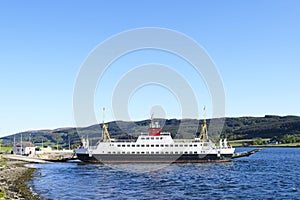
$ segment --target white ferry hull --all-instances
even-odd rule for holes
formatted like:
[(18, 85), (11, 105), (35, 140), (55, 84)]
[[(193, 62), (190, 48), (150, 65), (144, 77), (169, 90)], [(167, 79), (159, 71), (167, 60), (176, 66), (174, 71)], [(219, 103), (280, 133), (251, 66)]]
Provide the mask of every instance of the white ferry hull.
[(181, 155), (175, 154), (140, 154), (136, 155), (132, 154), (114, 154), (116, 155), (108, 154), (94, 154), (90, 156), (89, 154), (77, 153), (77, 158), (84, 162), (95, 163), (102, 163), (106, 164), (115, 163), (191, 163), (214, 162), (226, 162), (231, 160), (233, 154), (221, 154), (223, 155), (217, 154), (185, 154)]

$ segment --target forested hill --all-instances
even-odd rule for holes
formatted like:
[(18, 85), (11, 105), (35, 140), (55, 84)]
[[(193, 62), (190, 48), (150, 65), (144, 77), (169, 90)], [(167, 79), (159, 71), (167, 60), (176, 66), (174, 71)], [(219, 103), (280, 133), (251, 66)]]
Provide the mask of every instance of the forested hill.
[[(221, 136), (222, 137), (226, 136), (229, 140), (261, 138), (273, 138), (277, 140), (281, 140), (287, 137), (293, 137), (293, 141), (300, 142), (300, 117), (296, 116), (284, 116), (284, 117), (268, 115), (264, 117), (249, 117), (225, 118), (225, 124)], [(59, 144), (60, 146), (77, 145), (80, 143), (80, 137), (88, 135), (89, 138), (96, 141), (100, 137), (102, 130), (100, 124), (82, 128), (61, 128), (53, 130), (46, 130), (28, 131), (1, 138), (4, 144), (12, 144), (15, 138), (15, 142), (19, 142), (22, 134), (22, 141), (30, 141), (34, 143), (52, 144)], [(167, 131), (172, 133), (173, 137), (180, 138), (187, 138), (194, 137), (195, 133), (198, 134), (200, 129), (198, 126), (202, 124), (204, 120), (188, 119), (179, 120), (177, 119), (170, 119), (166, 120), (162, 119), (157, 119), (163, 126), (163, 131)], [(111, 136), (125, 139), (135, 137), (142, 132), (146, 132), (150, 122), (150, 120), (142, 120), (144, 121), (130, 122), (116, 121), (107, 123), (108, 125)], [(181, 128), (181, 132), (177, 133), (179, 127)], [(207, 121), (209, 127), (210, 120)]]

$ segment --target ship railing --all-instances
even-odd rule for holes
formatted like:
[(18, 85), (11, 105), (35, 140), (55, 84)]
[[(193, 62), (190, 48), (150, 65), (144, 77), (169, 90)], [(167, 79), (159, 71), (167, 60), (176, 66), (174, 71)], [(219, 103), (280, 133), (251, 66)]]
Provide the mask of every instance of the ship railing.
[(122, 140), (123, 139), (115, 141), (117, 143), (130, 143), (135, 142), (137, 141), (133, 139), (131, 140), (124, 140), (126, 139)]
[(177, 143), (191, 142), (195, 142), (194, 141), (193, 139), (174, 139), (174, 142)]

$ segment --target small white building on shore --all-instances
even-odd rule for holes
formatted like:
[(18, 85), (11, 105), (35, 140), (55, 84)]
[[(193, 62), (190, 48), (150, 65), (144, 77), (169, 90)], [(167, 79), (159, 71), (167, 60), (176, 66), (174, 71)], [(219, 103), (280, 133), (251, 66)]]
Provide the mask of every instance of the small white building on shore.
[(23, 143), (19, 143), (14, 146), (13, 151), (15, 154), (20, 155), (34, 155), (35, 153), (35, 146), (30, 142), (21, 142)]

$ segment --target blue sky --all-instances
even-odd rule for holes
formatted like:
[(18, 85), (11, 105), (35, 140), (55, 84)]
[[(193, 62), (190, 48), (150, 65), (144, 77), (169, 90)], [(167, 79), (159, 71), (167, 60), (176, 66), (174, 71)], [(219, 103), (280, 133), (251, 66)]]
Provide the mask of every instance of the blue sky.
[[(107, 38), (126, 30), (144, 27), (161, 27), (175, 30), (187, 35), (203, 46), (214, 62), (222, 78), (226, 96), (226, 116), (262, 116), (266, 114), (285, 115), (300, 115), (299, 99), (300, 73), (299, 53), (300, 49), (300, 1), (264, 1), (169, 1), (165, 1), (4, 1), (0, 1), (0, 89), (1, 93), (0, 104), (0, 136), (27, 130), (46, 129), (74, 126), (72, 101), (74, 85), (82, 63), (96, 46)], [(194, 76), (188, 65), (178, 58), (149, 51), (126, 56), (114, 64), (99, 83), (95, 96), (95, 109), (101, 121), (100, 107), (108, 107), (106, 117), (107, 121), (114, 120), (109, 108), (111, 95), (110, 90), (119, 77), (138, 64), (153, 62), (165, 63), (172, 66), (190, 81), (191, 87), (195, 90), (199, 106), (206, 105), (209, 113), (210, 98), (203, 81)], [(148, 118), (151, 107), (155, 105), (165, 106), (166, 118), (181, 118), (180, 109), (171, 93), (163, 88), (149, 86), (137, 91), (130, 100), (128, 109), (133, 120)], [(161, 100), (145, 101), (143, 97), (154, 90), (161, 94)]]

